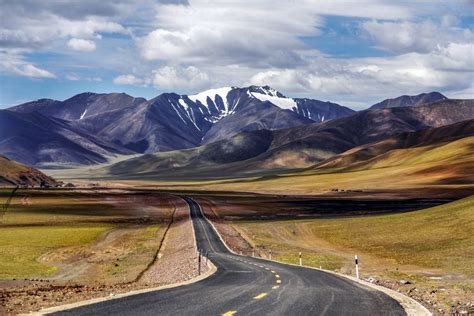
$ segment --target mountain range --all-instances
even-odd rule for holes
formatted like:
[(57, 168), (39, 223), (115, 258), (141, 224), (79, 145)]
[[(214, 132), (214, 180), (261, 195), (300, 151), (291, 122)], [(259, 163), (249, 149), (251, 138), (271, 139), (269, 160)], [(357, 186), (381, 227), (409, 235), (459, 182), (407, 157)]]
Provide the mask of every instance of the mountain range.
[[(464, 122), (469, 126), (473, 124), (474, 114), (474, 101), (468, 102), (459, 101), (454, 103), (438, 102), (422, 106), (371, 110), (362, 111), (350, 116), (332, 120), (322, 123), (314, 123), (296, 127), (271, 131), (263, 130), (242, 133), (226, 140), (222, 140), (193, 149), (149, 154), (117, 163), (107, 168), (107, 174), (119, 177), (162, 178), (160, 179), (181, 178), (185, 179), (238, 177), (307, 168), (357, 147), (389, 139), (397, 139), (408, 133), (413, 133), (433, 128), (440, 128), (447, 125)], [(453, 135), (466, 136), (455, 128)]]
[(453, 124), (474, 118), (474, 100), (451, 100), (437, 92), (389, 99), (376, 104), (364, 111), (357, 112), (339, 104), (304, 98), (289, 98), (268, 86), (251, 86), (243, 88), (232, 87), (208, 90), (194, 95), (181, 95), (173, 93), (164, 93), (152, 99), (137, 98), (121, 93), (102, 94), (82, 93), (64, 101), (41, 99), (0, 111), (0, 154), (23, 163), (37, 167), (83, 165), (104, 163), (112, 157), (136, 155), (132, 158), (108, 167), (106, 171), (115, 176), (126, 174), (152, 175), (159, 172), (161, 177), (184, 175), (188, 177), (207, 175), (235, 175), (237, 170), (243, 175), (279, 170), (288, 170), (311, 167), (359, 146), (384, 140), (397, 135)]

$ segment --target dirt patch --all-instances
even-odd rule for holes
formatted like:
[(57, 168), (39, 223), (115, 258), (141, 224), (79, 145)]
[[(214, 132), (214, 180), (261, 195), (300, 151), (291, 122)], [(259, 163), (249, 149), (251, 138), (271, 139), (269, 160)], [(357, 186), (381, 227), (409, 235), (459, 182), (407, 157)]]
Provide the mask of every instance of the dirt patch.
[[(147, 271), (140, 280), (140, 283), (162, 285), (185, 281), (197, 276), (198, 274), (198, 259), (194, 237), (194, 232), (192, 226), (192, 222), (189, 217), (189, 211), (187, 203), (183, 200), (176, 202), (177, 208), (175, 216), (185, 218), (188, 220), (178, 222), (170, 227), (163, 245), (160, 251), (158, 260)], [(207, 272), (207, 265), (201, 264), (201, 273)]]

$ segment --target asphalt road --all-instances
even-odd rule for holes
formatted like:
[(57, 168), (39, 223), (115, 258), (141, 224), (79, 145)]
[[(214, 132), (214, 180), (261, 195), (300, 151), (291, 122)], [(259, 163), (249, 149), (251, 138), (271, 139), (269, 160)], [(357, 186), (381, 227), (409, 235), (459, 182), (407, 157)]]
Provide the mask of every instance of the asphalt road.
[(381, 292), (367, 288), (344, 278), (313, 269), (280, 264), (256, 258), (234, 255), (228, 251), (213, 228), (202, 215), (199, 205), (190, 198), (185, 198), (189, 204), (195, 230), (198, 248), (208, 251), (210, 260), (217, 266), (217, 272), (207, 278), (196, 283), (175, 288), (135, 295), (80, 307), (54, 314), (61, 315), (261, 315), (406, 315), (399, 303)]

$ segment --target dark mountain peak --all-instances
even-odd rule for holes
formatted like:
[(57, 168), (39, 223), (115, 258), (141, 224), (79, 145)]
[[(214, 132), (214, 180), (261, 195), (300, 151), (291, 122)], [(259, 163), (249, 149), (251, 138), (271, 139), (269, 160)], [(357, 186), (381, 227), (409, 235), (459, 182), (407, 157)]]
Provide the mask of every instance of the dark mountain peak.
[[(116, 144), (138, 153), (150, 153), (195, 147), (210, 142), (231, 137), (241, 132), (257, 131), (263, 129), (274, 130), (330, 120), (352, 114), (353, 111), (333, 103), (309, 99), (300, 100), (286, 97), (278, 91), (267, 85), (261, 86), (254, 85), (247, 87), (226, 87), (210, 89), (193, 95), (179, 95), (175, 93), (163, 93), (148, 101), (142, 98), (136, 98), (124, 93), (116, 93), (100, 94), (89, 92), (78, 94), (64, 101), (51, 101), (33, 102), (28, 106), (23, 105), (9, 109), (20, 114), (29, 114), (29, 126), (39, 129), (47, 123), (35, 124), (43, 119), (33, 117), (33, 112), (38, 112), (56, 128), (64, 129), (65, 133), (72, 128), (77, 132), (82, 132), (110, 144)], [(103, 161), (103, 153), (100, 158), (82, 161)], [(42, 156), (38, 163), (52, 160)], [(50, 145), (44, 137), (41, 142)], [(67, 160), (76, 160), (68, 156)], [(53, 160), (59, 157), (54, 155)]]
[(171, 102), (171, 100), (176, 101), (180, 99), (181, 97), (179, 94), (166, 92), (167, 93), (163, 93), (149, 100), (148, 103), (152, 104), (166, 101)]
[(91, 98), (95, 98), (101, 95), (99, 94), (98, 94), (90, 92), (83, 92), (85, 93), (80, 93), (73, 96), (65, 100), (64, 102), (68, 102), (82, 100), (86, 100)]
[(448, 98), (439, 92), (433, 91), (435, 92), (423, 93), (412, 96), (407, 95), (403, 95), (395, 98), (387, 99), (372, 106), (369, 108), (372, 109), (391, 108), (398, 107), (417, 106), (438, 101), (447, 99)]
[(71, 121), (84, 119), (83, 118), (107, 112), (132, 106), (136, 106), (147, 101), (143, 98), (136, 98), (124, 93), (117, 93), (101, 94), (90, 92), (85, 92), (73, 96), (63, 101), (59, 101), (47, 99), (42, 99), (13, 107), (9, 110), (22, 113), (39, 112), (46, 116), (58, 118)]
[(258, 93), (271, 96), (283, 98), (286, 98), (282, 93), (271, 87), (267, 85), (263, 86), (259, 86), (253, 85), (243, 89), (248, 89), (249, 92)]

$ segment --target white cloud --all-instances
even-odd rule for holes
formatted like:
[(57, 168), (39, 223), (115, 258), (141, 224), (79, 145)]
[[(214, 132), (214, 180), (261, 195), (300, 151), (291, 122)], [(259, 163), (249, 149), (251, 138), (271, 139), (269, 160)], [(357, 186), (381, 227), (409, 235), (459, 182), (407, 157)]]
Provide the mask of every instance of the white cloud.
[(93, 51), (96, 49), (96, 45), (94, 41), (82, 39), (74, 38), (73, 38), (68, 41), (67, 45), (72, 49), (78, 51), (88, 52)]
[(69, 73), (65, 76), (67, 80), (74, 81), (88, 81), (101, 82), (103, 81), (102, 78), (98, 77), (84, 77), (79, 75), (75, 73)]
[[(296, 36), (309, 36), (319, 34), (317, 27), (321, 24), (320, 19), (313, 11), (305, 11), (291, 3), (275, 6), (267, 1), (256, 2), (250, 6), (242, 3), (234, 2), (223, 2), (218, 4), (205, 1), (191, 1), (190, 6), (162, 5), (158, 7), (156, 21), (158, 27), (147, 35), (138, 39), (138, 45), (143, 57), (148, 60), (162, 60), (174, 63), (178, 62), (183, 63), (257, 64), (268, 62), (271, 58), (275, 64), (296, 63), (298, 55), (292, 54), (292, 50), (305, 46)], [(298, 16), (297, 19), (289, 19), (288, 16)]]
[(0, 71), (3, 72), (17, 75), (22, 76), (34, 78), (56, 78), (56, 76), (51, 72), (44, 69), (38, 67), (29, 62), (24, 60), (20, 54), (0, 50)]
[(405, 21), (389, 22), (369, 21), (362, 23), (362, 29), (366, 31), (369, 36), (373, 38), (377, 47), (396, 52), (414, 52), (427, 53), (453, 42), (469, 42), (474, 40), (474, 33), (468, 29), (464, 29), (454, 26), (456, 22), (451, 16), (444, 16), (441, 20), (440, 24), (429, 20), (417, 23)]
[(114, 84), (124, 85), (145, 86), (151, 85), (159, 89), (177, 89), (179, 92), (187, 89), (197, 89), (206, 88), (212, 83), (207, 73), (202, 71), (196, 67), (192, 66), (180, 66), (176, 65), (174, 66), (164, 66), (154, 70), (150, 73), (146, 74), (142, 77), (138, 77), (132, 74), (127, 74), (118, 76), (113, 79)]
[[(57, 74), (69, 80), (100, 80), (101, 72), (108, 74), (117, 71), (123, 74), (113, 79), (114, 84), (156, 87), (160, 91), (167, 89), (181, 93), (219, 86), (258, 84), (270, 84), (290, 95), (298, 95), (358, 104), (388, 96), (436, 89), (466, 95), (472, 89), (473, 61), (472, 52), (473, 30), (463, 27), (468, 10), (461, 4), (452, 5), (439, 0), (429, 3), (425, 1), (351, 0), (236, 1), (194, 0), (184, 1), (169, 1), (139, 0), (131, 2), (126, 0), (32, 1), (3, 0), (0, 5), (0, 46), (11, 55), (8, 60), (0, 59), (1, 71), (24, 76), (53, 78)], [(357, 40), (362, 31), (361, 47), (370, 39), (377, 48), (392, 52), (391, 56), (375, 58), (358, 58), (348, 50), (345, 58), (331, 57), (326, 46), (317, 38), (323, 32), (335, 32), (326, 38), (348, 36), (348, 44)], [(347, 20), (351, 27), (360, 23), (361, 28), (341, 31), (344, 27), (337, 25), (328, 16), (358, 17), (364, 20)], [(33, 52), (61, 53), (61, 60), (41, 59)], [(81, 51), (91, 51), (90, 55), (64, 50), (64, 46)], [(120, 36), (107, 36), (107, 33), (120, 33)], [(100, 42), (100, 50), (94, 46)]]
[(306, 48), (305, 44), (300, 37), (317, 36), (324, 21), (320, 16), (324, 14), (391, 19), (405, 18), (411, 15), (410, 8), (383, 2), (367, 0), (351, 5), (346, 1), (336, 0), (304, 0), (292, 2), (277, 2), (266, 0), (249, 3), (244, 1), (222, 1), (190, 0), (188, 5), (158, 5), (155, 22), (156, 28), (145, 36), (138, 38), (137, 43), (143, 57), (148, 60), (161, 60), (174, 63), (180, 62), (189, 63), (236, 64), (257, 66), (290, 67), (301, 63), (301, 59), (297, 51)]
[(153, 71), (153, 75), (152, 82), (155, 86), (159, 88), (170, 89), (186, 89), (197, 88), (197, 89), (209, 86), (210, 80), (208, 74), (193, 66), (184, 67), (172, 66), (166, 66)]
[(137, 78), (135, 75), (129, 74), (125, 75), (122, 75), (118, 76), (113, 79), (113, 83), (121, 85), (138, 85), (136, 86), (146, 85), (148, 80)]
[(118, 23), (107, 21), (101, 18), (93, 17), (82, 20), (69, 20), (50, 14), (44, 14), (38, 16), (18, 17), (14, 20), (9, 19), (10, 23), (2, 22), (0, 30), (0, 43), (3, 47), (22, 48), (39, 48), (51, 45), (58, 40), (69, 37), (87, 39), (97, 37), (101, 32), (106, 33), (122, 33), (126, 30)]
[(388, 97), (403, 94), (415, 94), (428, 91), (437, 90), (465, 95), (472, 90), (472, 79), (474, 75), (474, 44), (456, 44), (452, 43), (445, 47), (427, 54), (415, 53), (408, 53), (393, 57), (364, 58), (352, 59), (320, 58), (309, 63), (307, 67), (291, 69), (276, 69), (259, 72), (251, 76), (248, 84), (255, 84), (259, 85), (268, 84), (285, 92), (292, 92), (337, 101), (350, 100), (354, 103), (360, 103), (366, 101), (372, 102)]

